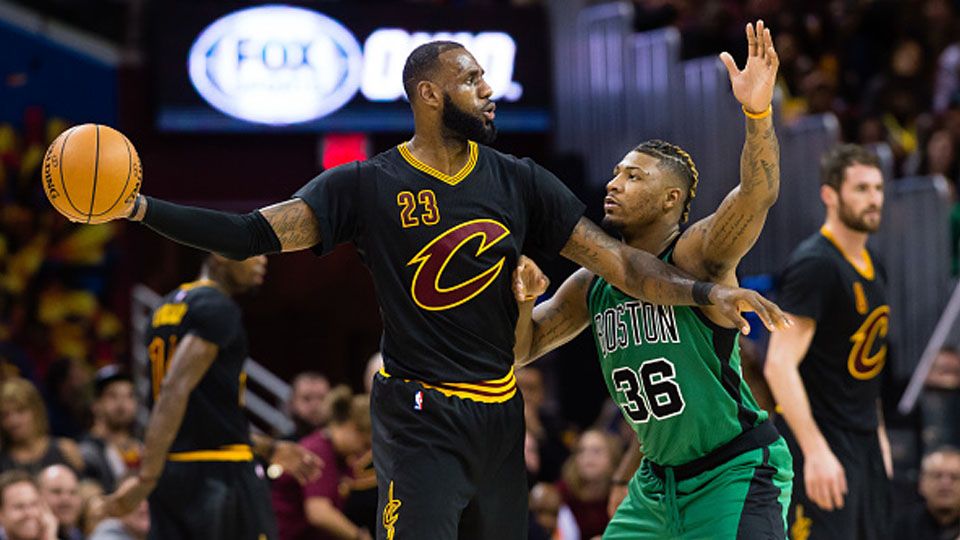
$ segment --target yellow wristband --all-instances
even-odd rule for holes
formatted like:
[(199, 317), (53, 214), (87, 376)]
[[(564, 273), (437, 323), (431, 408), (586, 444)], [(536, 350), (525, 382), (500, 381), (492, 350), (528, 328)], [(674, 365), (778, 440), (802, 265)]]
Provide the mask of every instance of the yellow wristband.
[(772, 103), (764, 111), (760, 113), (753, 113), (749, 111), (743, 106), (742, 107), (743, 112), (746, 117), (754, 120), (758, 120), (766, 118), (772, 115)]

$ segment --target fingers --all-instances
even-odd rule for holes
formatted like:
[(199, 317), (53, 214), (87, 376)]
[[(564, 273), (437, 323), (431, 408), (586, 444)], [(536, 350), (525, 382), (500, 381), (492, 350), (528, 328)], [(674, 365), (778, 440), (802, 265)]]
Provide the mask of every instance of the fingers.
[(754, 30), (754, 27), (752, 23), (747, 23), (745, 30), (748, 43), (748, 56), (751, 57), (758, 56), (759, 52), (757, 35)]
[(770, 322), (774, 325), (771, 329), (772, 330), (784, 329), (793, 326), (793, 321), (788, 316), (777, 304), (769, 300), (758, 294), (759, 299), (764, 305), (767, 311)]
[(776, 330), (781, 321), (772, 315), (771, 311), (780, 309), (776, 305), (762, 297), (762, 295), (755, 293), (750, 299), (751, 303), (751, 307), (761, 320), (767, 329), (772, 332)]
[(754, 311), (758, 316), (769, 331), (774, 331), (792, 326), (792, 322), (786, 314), (780, 309), (778, 305), (762, 296), (758, 293), (751, 291), (752, 293), (747, 299), (748, 307), (745, 309)]
[(750, 330), (749, 322), (744, 318), (740, 312), (739, 308), (735, 306), (727, 306), (721, 307), (726, 318), (736, 325), (737, 328), (745, 335), (749, 334)]
[(740, 72), (732, 56), (727, 52), (722, 52), (719, 58), (726, 68), (731, 78), (736, 76)]
[(775, 68), (779, 66), (779, 58), (774, 46), (772, 36), (770, 30), (766, 29), (764, 33), (764, 41), (765, 53), (767, 64)]
[(842, 475), (839, 478), (835, 477), (830, 479), (828, 486), (828, 495), (831, 508), (841, 509), (844, 505), (844, 496), (846, 492), (845, 485), (845, 481)]
[(761, 60), (765, 60), (766, 48), (765, 43), (765, 35), (769, 33), (769, 31), (764, 29), (766, 28), (762, 19), (757, 21), (756, 30), (756, 54)]
[(827, 511), (831, 511), (836, 508), (829, 481), (825, 478), (806, 478), (805, 483), (808, 498), (816, 504), (820, 508)]
[(526, 295), (526, 288), (522, 279), (518, 274), (514, 279), (513, 290), (516, 301), (521, 302), (525, 301)]

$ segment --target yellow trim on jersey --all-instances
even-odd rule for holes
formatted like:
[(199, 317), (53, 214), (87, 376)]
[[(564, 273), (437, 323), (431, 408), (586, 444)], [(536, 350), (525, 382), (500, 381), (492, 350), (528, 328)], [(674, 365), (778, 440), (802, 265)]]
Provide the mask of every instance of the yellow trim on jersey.
[[(503, 378), (484, 381), (478, 383), (448, 382), (432, 384), (410, 379), (402, 379), (406, 382), (414, 382), (425, 388), (437, 391), (448, 397), (456, 397), (462, 399), (468, 399), (482, 403), (503, 403), (513, 398), (517, 392), (516, 380), (513, 367)], [(386, 378), (391, 378), (390, 374), (386, 372), (385, 368), (381, 367), (379, 373)]]
[(214, 280), (208, 279), (201, 279), (185, 283), (179, 286), (177, 290), (188, 291), (195, 288), (202, 287), (206, 287), (219, 288), (219, 286)]
[(226, 462), (245, 462), (252, 461), (254, 456), (252, 449), (249, 445), (241, 444), (234, 445), (226, 445), (216, 450), (202, 450), (182, 452), (177, 452), (168, 454), (168, 461), (177, 462), (211, 462), (215, 461)]
[(151, 326), (155, 328), (162, 326), (174, 326), (179, 325), (189, 309), (187, 303), (174, 303), (172, 304), (164, 304), (157, 308), (153, 316)]
[(469, 153), (467, 161), (460, 171), (453, 175), (448, 175), (418, 160), (409, 150), (406, 142), (402, 143), (397, 147), (402, 157), (413, 167), (439, 180), (451, 185), (456, 185), (470, 174), (476, 165), (478, 158), (478, 144), (472, 141), (468, 141)]
[(864, 247), (862, 254), (863, 260), (865, 261), (862, 267), (855, 262), (842, 248), (835, 238), (832, 232), (824, 226), (820, 228), (820, 233), (835, 246), (849, 264), (866, 280), (871, 281), (875, 280), (875, 269), (868, 251)]

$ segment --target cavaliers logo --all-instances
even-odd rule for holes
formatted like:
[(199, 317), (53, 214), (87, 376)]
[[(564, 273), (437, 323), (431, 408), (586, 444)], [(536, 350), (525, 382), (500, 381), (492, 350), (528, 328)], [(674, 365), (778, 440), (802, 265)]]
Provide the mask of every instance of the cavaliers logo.
[(855, 302), (855, 310), (861, 315), (866, 315), (868, 311), (869, 306), (863, 286), (859, 281), (855, 281), (853, 285), (853, 290)]
[(875, 353), (871, 354), (878, 337), (882, 339), (887, 336), (889, 324), (889, 307), (885, 305), (877, 308), (866, 318), (858, 330), (849, 338), (853, 344), (848, 357), (848, 371), (855, 378), (861, 380), (867, 380), (876, 376), (884, 367), (887, 351), (887, 346), (883, 344)]
[(414, 300), (421, 308), (432, 311), (446, 310), (467, 302), (485, 289), (497, 278), (505, 263), (505, 257), (501, 257), (495, 264), (478, 275), (451, 287), (441, 287), (440, 280), (447, 265), (464, 245), (473, 238), (479, 237), (481, 242), (474, 257), (479, 257), (487, 250), (509, 235), (510, 231), (503, 225), (495, 221), (487, 219), (479, 219), (466, 222), (448, 230), (433, 240), (408, 262), (407, 266), (418, 264), (411, 286), (411, 293)]

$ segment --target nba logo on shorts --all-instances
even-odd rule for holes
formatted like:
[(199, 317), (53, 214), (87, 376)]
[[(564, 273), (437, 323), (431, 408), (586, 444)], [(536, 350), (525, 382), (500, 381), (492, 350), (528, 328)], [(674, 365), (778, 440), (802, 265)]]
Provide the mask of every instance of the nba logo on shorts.
[(423, 395), (422, 391), (417, 391), (414, 397), (414, 410), (422, 410), (423, 406)]

